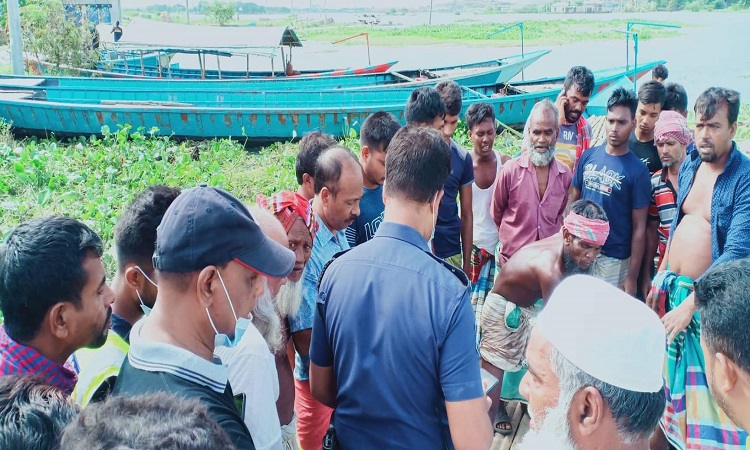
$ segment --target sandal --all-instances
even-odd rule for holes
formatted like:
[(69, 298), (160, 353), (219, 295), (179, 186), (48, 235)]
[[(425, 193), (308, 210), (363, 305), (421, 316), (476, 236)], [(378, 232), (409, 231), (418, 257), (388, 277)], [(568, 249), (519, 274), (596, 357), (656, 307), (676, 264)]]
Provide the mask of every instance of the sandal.
[(511, 419), (508, 414), (505, 405), (501, 404), (496, 415), (495, 419), (493, 423), (493, 430), (495, 434), (506, 435), (510, 435), (513, 431), (513, 427), (511, 421)]

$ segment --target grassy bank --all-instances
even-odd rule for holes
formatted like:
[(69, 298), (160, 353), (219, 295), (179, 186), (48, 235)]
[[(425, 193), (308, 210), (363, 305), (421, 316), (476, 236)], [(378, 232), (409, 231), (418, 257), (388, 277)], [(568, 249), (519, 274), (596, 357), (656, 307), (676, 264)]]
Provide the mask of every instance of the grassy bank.
[[(124, 207), (136, 193), (155, 183), (187, 188), (204, 182), (225, 188), (247, 203), (253, 203), (258, 193), (268, 195), (283, 189), (297, 189), (294, 167), (297, 143), (277, 143), (256, 153), (250, 153), (239, 143), (227, 140), (176, 143), (166, 138), (152, 138), (146, 133), (127, 134), (124, 130), (106, 134), (102, 139), (94, 138), (70, 142), (31, 139), (16, 140), (10, 134), (6, 124), (0, 127), (0, 235), (4, 237), (22, 221), (35, 217), (56, 214), (66, 215), (83, 221), (99, 233), (107, 242), (111, 241), (113, 228)], [(515, 154), (519, 148), (519, 140), (511, 134), (502, 133), (496, 141), (496, 149), (509, 155)], [(741, 124), (736, 137), (737, 142), (750, 141), (750, 105), (744, 105), (741, 112)], [(454, 138), (465, 147), (470, 147), (465, 127), (461, 124)], [(358, 139), (353, 135), (341, 142), (358, 153)], [(106, 256), (107, 269), (112, 270), (114, 266), (110, 257)]]
[[(367, 32), (371, 43), (377, 45), (389, 45), (449, 43), (469, 43), (475, 45), (518, 45), (520, 38), (520, 31), (518, 27), (513, 28), (489, 38), (487, 36), (509, 25), (505, 23), (455, 23), (448, 25), (424, 25), (408, 27), (383, 26), (341, 25), (326, 26), (322, 25), (308, 26), (302, 23), (296, 29), (298, 36), (302, 39), (317, 41), (332, 41), (357, 34)], [(625, 30), (627, 20), (611, 20), (607, 21), (572, 19), (560, 19), (562, 20), (524, 21), (524, 40), (529, 45), (544, 45), (569, 43), (574, 36), (575, 41), (583, 41), (609, 39), (623, 39), (623, 34), (614, 30)], [(643, 28), (638, 30), (640, 39), (647, 39), (680, 35), (680, 29)], [(349, 41), (354, 45), (362, 42)]]

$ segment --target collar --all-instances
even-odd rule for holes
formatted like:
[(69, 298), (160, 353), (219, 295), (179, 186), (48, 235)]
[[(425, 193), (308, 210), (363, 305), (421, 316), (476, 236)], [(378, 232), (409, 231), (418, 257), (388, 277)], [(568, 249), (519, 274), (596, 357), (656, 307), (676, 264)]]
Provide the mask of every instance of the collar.
[(413, 245), (423, 251), (431, 253), (426, 241), (417, 231), (417, 230), (409, 226), (393, 222), (383, 222), (378, 228), (374, 237), (387, 237), (403, 241), (412, 245)]
[[(524, 168), (530, 171), (534, 167), (530, 160), (528, 153), (524, 152), (521, 156), (517, 158), (519, 166)], [(557, 169), (557, 173), (565, 173), (565, 168), (561, 162), (560, 164), (554, 156), (550, 164), (550, 169)]]
[(149, 341), (142, 339), (140, 335), (142, 327), (147, 318), (140, 320), (134, 325), (130, 334), (130, 348), (128, 354), (128, 361), (134, 368), (150, 372), (165, 372), (195, 384), (205, 386), (219, 393), (224, 393), (228, 381), (227, 369), (217, 360), (210, 362), (186, 350), (173, 345), (160, 342)]
[(315, 239), (316, 240), (320, 239), (322, 242), (327, 243), (333, 241), (339, 243), (340, 238), (339, 235), (343, 232), (336, 232), (336, 234), (333, 234), (323, 220), (315, 212), (314, 214), (316, 219), (320, 225), (318, 231), (316, 232)]
[(74, 358), (70, 359), (65, 365), (61, 365), (51, 360), (32, 347), (21, 344), (12, 339), (7, 333), (4, 326), (0, 326), (0, 366), (12, 366), (2, 368), (5, 370), (0, 370), (0, 374), (28, 374), (42, 377), (49, 384), (65, 392), (69, 395), (72, 391), (77, 381), (77, 375), (70, 365)]

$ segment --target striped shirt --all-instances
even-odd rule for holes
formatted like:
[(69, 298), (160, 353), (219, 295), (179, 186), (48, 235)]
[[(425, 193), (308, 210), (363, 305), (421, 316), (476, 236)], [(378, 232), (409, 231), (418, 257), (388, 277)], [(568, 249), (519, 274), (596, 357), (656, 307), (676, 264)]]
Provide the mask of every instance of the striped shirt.
[(677, 213), (677, 207), (676, 202), (677, 194), (672, 184), (667, 177), (667, 172), (663, 170), (659, 170), (652, 175), (651, 180), (651, 202), (648, 210), (649, 220), (659, 220), (658, 234), (659, 240), (658, 248), (659, 256), (659, 266), (665, 253), (666, 247), (669, 237), (671, 224)]
[(61, 365), (49, 359), (33, 348), (17, 343), (7, 334), (4, 326), (0, 326), (0, 375), (4, 376), (13, 375), (30, 375), (39, 376), (52, 386), (56, 387), (67, 394), (71, 394), (77, 381), (77, 373), (67, 364)]

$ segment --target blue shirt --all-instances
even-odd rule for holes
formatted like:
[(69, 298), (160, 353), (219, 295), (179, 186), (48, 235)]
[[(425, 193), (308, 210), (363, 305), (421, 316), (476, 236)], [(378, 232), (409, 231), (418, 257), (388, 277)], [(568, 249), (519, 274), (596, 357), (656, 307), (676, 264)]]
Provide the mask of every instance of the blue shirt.
[[(300, 307), (296, 316), (289, 319), (290, 333), (312, 328), (316, 301), (318, 296), (317, 283), (324, 266), (337, 253), (350, 248), (343, 230), (332, 233), (317, 214), (315, 216), (320, 226), (315, 236), (310, 258), (306, 264), (302, 284), (302, 298)], [(307, 381), (309, 377), (309, 355), (302, 356), (295, 352), (295, 365), (294, 374), (295, 378), (301, 381)]]
[(383, 220), (384, 210), (384, 205), (382, 197), (383, 189), (382, 185), (374, 189), (364, 188), (362, 197), (359, 204), (360, 210), (360, 214), (345, 231), (347, 240), (350, 247), (354, 247), (367, 241), (373, 238), (380, 224)]
[(325, 317), (325, 323), (316, 311), (311, 346), (311, 360), (320, 367), (334, 367), (338, 391), (334, 425), (343, 448), (370, 449), (435, 449), (452, 448), (444, 403), (481, 398), (483, 394), (474, 335), (475, 329), (467, 278), (460, 270), (449, 266), (430, 253), (424, 238), (414, 228), (385, 221), (372, 240), (351, 250), (333, 261), (322, 277), (318, 305)]
[(584, 151), (579, 161), (573, 179), (573, 186), (581, 192), (581, 198), (595, 202), (604, 209), (609, 220), (610, 230), (607, 240), (600, 253), (606, 256), (619, 259), (627, 259), (631, 256), (632, 233), (633, 226), (632, 211), (649, 207), (651, 199), (651, 183), (650, 174), (644, 163), (631, 151), (621, 156), (614, 156), (607, 153), (606, 144)]
[(445, 258), (451, 257), (462, 253), (461, 242), (461, 221), (459, 214), (457, 199), (461, 188), (470, 185), (474, 182), (473, 164), (470, 153), (451, 140), (451, 163), (450, 172), (443, 187), (444, 193), (439, 206), (433, 243), (436, 257)]
[[(723, 173), (719, 175), (714, 186), (711, 203), (712, 263), (711, 268), (721, 263), (743, 258), (750, 255), (750, 160), (738, 150), (734, 142)], [(690, 191), (697, 171), (701, 163), (700, 154), (695, 150), (690, 152), (682, 165), (678, 176), (677, 217), (672, 223), (670, 237), (674, 234), (675, 229), (684, 216), (682, 206)]]

